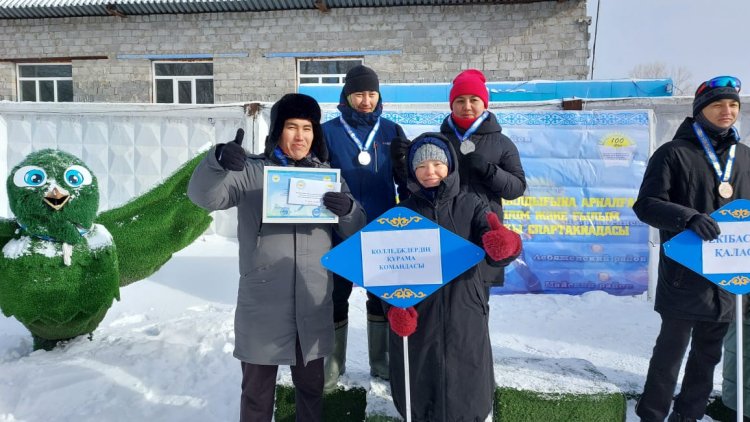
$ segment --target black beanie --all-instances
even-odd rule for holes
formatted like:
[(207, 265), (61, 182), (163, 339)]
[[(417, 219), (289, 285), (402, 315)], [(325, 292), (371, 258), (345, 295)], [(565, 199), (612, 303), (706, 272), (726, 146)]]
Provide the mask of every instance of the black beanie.
[(344, 95), (347, 96), (354, 92), (373, 91), (379, 92), (379, 82), (377, 74), (372, 69), (362, 65), (357, 65), (348, 71), (345, 77), (345, 83), (343, 89)]
[(265, 155), (270, 157), (279, 140), (281, 134), (286, 120), (296, 118), (308, 120), (312, 123), (314, 136), (311, 148), (311, 150), (320, 160), (324, 162), (328, 160), (328, 155), (323, 136), (320, 122), (321, 118), (321, 110), (317, 101), (312, 97), (304, 94), (294, 93), (286, 94), (273, 105), (270, 112), (270, 121), (269, 134), (266, 141)]
[[(709, 87), (702, 91), (699, 95), (697, 91), (693, 102), (693, 117), (698, 116), (706, 106), (716, 101), (724, 99), (731, 99), (740, 102), (739, 92), (738, 92), (737, 88), (731, 87)], [(703, 84), (701, 84), (698, 89), (703, 86)]]

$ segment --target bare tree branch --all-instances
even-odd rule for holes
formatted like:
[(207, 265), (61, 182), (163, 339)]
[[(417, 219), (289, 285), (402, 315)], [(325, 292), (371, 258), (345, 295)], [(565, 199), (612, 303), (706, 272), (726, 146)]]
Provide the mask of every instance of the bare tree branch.
[(684, 66), (672, 66), (668, 67), (665, 63), (660, 62), (647, 63), (639, 64), (632, 68), (628, 75), (632, 78), (650, 79), (657, 78), (671, 78), (673, 85), (673, 95), (691, 95), (695, 84), (692, 80), (692, 73)]

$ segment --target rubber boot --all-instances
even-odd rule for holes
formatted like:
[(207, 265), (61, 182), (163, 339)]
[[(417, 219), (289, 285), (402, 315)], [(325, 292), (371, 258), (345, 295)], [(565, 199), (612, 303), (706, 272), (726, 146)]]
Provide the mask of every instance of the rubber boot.
[(345, 372), (346, 353), (348, 326), (348, 319), (334, 324), (334, 346), (332, 354), (324, 359), (324, 393), (330, 393), (336, 389), (339, 377)]
[(367, 327), (368, 341), (368, 352), (370, 368), (370, 375), (385, 380), (389, 380), (389, 354), (388, 356), (389, 327), (387, 322), (384, 317), (368, 315)]

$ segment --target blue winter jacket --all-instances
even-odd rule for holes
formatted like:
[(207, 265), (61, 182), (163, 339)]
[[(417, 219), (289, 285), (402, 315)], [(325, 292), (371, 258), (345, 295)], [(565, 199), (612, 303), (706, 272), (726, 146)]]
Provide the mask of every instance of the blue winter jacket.
[[(368, 223), (396, 205), (396, 190), (390, 158), (390, 146), (393, 138), (406, 136), (401, 126), (385, 118), (380, 118), (380, 127), (369, 150), (372, 159), (369, 164), (363, 165), (358, 162), (359, 147), (349, 136), (338, 116), (322, 124), (325, 140), (329, 151), (331, 167), (340, 169), (342, 177), (348, 185), (353, 196), (365, 209)], [(340, 103), (338, 107), (343, 117), (356, 134), (363, 145), (382, 111), (382, 98), (372, 113), (362, 113), (350, 108), (342, 91)], [(399, 191), (408, 192), (404, 182)]]

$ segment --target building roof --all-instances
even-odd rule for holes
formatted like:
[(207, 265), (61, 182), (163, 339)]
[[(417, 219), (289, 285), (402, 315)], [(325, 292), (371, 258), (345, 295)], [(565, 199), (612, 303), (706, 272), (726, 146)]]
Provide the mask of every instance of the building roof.
[(418, 5), (431, 6), (473, 4), (500, 4), (527, 3), (541, 1), (563, 1), (561, 0), (476, 0), (472, 1), (452, 0), (0, 0), (0, 19), (14, 19), (87, 16), (117, 16), (161, 14), (210, 13), (215, 12), (247, 12), (301, 9), (317, 9), (322, 12), (336, 8), (407, 6)]

